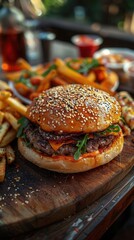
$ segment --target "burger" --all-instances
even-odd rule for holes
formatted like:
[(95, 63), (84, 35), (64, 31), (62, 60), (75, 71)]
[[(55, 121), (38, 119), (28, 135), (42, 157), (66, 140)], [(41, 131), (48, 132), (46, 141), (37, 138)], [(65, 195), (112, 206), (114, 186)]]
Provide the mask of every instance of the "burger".
[(85, 85), (72, 84), (68, 85), (54, 87), (41, 93), (38, 98), (35, 98), (27, 110), (26, 117), (20, 127), (18, 142), (18, 148), (21, 154), (28, 160), (42, 168), (54, 171), (66, 173), (73, 173), (86, 171), (107, 163), (116, 157), (116, 156), (122, 152), (124, 140), (122, 131), (118, 123), (121, 115), (121, 107), (116, 99), (104, 91)]

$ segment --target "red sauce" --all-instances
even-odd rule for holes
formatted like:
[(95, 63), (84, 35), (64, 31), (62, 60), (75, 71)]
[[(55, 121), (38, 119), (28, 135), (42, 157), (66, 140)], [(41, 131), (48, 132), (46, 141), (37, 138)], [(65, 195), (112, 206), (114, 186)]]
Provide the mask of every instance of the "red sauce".
[(98, 49), (99, 45), (97, 44), (96, 44), (95, 40), (87, 36), (83, 35), (82, 34), (76, 42), (76, 44), (79, 48), (81, 58), (82, 57), (92, 57), (95, 51)]

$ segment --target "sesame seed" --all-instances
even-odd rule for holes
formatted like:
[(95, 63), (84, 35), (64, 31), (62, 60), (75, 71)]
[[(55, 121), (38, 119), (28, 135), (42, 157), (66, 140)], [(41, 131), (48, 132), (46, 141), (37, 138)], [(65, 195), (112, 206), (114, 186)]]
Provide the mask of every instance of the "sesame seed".
[[(47, 126), (49, 126), (50, 131), (55, 131), (58, 125), (58, 131), (61, 131), (60, 126), (61, 124), (66, 127), (68, 124), (70, 127), (70, 129), (73, 129), (76, 121), (78, 121), (81, 125), (81, 131), (84, 126), (90, 122), (96, 123), (99, 129), (99, 123), (100, 119), (103, 122), (107, 120), (112, 123), (114, 114), (118, 116), (120, 113), (120, 108), (118, 103), (116, 99), (107, 93), (89, 86), (85, 85), (74, 84), (70, 84), (70, 85), (54, 87), (43, 92), (40, 95), (37, 99), (33, 101), (29, 108), (29, 115), (32, 121), (36, 123), (44, 121)], [(111, 119), (111, 111), (113, 114)]]

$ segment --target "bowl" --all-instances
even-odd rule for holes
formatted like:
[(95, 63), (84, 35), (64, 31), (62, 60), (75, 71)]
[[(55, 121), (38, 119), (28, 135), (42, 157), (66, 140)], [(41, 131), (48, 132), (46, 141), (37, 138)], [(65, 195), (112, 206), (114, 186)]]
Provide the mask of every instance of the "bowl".
[(24, 97), (17, 91), (13, 82), (9, 81), (9, 85), (14, 95), (24, 103), (28, 105), (31, 104), (32, 101), (27, 98)]
[(78, 48), (80, 57), (92, 57), (95, 52), (96, 51), (98, 50), (103, 41), (103, 40), (100, 36), (96, 35), (87, 34), (89, 35), (83, 34), (78, 34), (80, 35), (76, 35), (72, 36), (71, 41), (74, 45)]
[(130, 77), (134, 79), (134, 61), (132, 62), (131, 62), (124, 64), (124, 65), (123, 69), (126, 74)]
[(134, 51), (126, 48), (105, 48), (98, 51), (94, 54), (94, 58), (96, 58), (100, 60), (105, 66), (114, 70), (118, 70), (121, 69), (123, 70), (124, 65), (127, 63), (134, 61)]
[(129, 86), (130, 90), (134, 90), (134, 61), (132, 62), (126, 63), (123, 68), (124, 72), (124, 78), (126, 82), (128, 88)]

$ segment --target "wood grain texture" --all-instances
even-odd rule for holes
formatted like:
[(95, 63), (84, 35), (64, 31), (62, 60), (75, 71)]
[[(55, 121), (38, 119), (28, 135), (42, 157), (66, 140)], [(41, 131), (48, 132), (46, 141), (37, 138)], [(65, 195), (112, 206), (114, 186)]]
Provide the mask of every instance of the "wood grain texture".
[(6, 180), (0, 187), (0, 205), (1, 209), (0, 216), (0, 234), (8, 237), (26, 232), (55, 222), (78, 212), (112, 189), (117, 183), (123, 179), (132, 168), (134, 164), (134, 132), (132, 135), (125, 138), (125, 144), (122, 153), (116, 158), (109, 163), (105, 165), (89, 171), (87, 172), (75, 174), (60, 174), (40, 169), (24, 159), (20, 155), (16, 148), (16, 163), (7, 169)]

